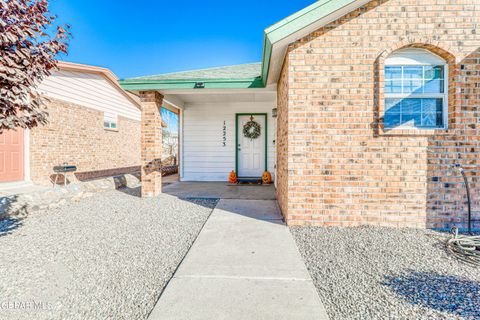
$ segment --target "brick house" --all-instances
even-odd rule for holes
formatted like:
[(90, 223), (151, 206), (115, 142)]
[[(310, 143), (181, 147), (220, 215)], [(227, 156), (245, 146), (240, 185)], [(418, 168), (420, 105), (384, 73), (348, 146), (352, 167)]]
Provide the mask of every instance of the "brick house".
[(77, 178), (81, 180), (132, 172), (140, 170), (140, 103), (136, 98), (122, 89), (118, 83), (118, 78), (108, 69), (64, 62), (59, 62), (59, 69), (41, 83), (39, 89), (44, 97), (47, 111), (49, 115), (47, 125), (28, 130), (7, 131), (0, 136), (0, 152), (3, 156), (0, 174), (0, 187), (30, 183), (51, 185), (55, 176), (52, 167), (66, 163), (78, 166)]
[[(480, 2), (476, 0), (334, 0), (321, 0), (265, 30), (264, 51), (262, 63), (121, 80), (122, 87), (141, 97), (143, 113), (142, 150), (143, 195), (150, 196), (161, 192), (161, 178), (155, 168), (161, 147), (158, 127), (161, 119), (158, 108), (166, 101), (181, 111), (180, 179), (187, 181), (225, 180), (232, 169), (241, 177), (258, 177), (264, 169), (274, 173), (278, 200), (286, 221), (291, 225), (353, 226), (367, 224), (388, 226), (441, 228), (463, 224), (465, 220), (464, 189), (458, 174), (448, 171), (453, 162), (463, 165), (471, 182), (475, 210), (478, 214), (480, 187), (480, 137), (479, 133), (480, 37), (476, 27), (480, 20)], [(246, 138), (242, 129), (252, 119), (261, 126), (261, 135), (256, 139)]]

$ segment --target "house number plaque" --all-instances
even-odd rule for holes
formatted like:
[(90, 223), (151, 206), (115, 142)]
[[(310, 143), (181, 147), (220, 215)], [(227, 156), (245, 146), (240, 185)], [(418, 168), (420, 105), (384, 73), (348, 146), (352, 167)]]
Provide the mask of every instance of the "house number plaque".
[(226, 121), (224, 121), (223, 126), (223, 139), (222, 143), (223, 147), (226, 147), (226, 140), (227, 142), (226, 133), (227, 135)]

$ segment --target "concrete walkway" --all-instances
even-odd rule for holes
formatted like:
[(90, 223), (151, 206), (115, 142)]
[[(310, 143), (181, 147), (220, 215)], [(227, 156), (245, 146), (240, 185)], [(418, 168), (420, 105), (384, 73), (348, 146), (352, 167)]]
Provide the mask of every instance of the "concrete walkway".
[(230, 200), (222, 199), (218, 204), (199, 236), (162, 295), (150, 316), (149, 320), (166, 319), (209, 319), (328, 319), (311, 279), (288, 229), (282, 221), (276, 200)]

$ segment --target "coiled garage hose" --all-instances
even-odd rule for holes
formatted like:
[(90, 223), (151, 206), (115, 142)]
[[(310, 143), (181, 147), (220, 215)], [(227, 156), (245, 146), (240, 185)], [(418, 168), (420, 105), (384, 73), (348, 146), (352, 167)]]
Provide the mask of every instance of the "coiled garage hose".
[(452, 238), (447, 241), (447, 249), (455, 256), (459, 259), (469, 264), (473, 265), (480, 266), (480, 236), (467, 236), (459, 234), (458, 228), (452, 228), (452, 234), (453, 234)]

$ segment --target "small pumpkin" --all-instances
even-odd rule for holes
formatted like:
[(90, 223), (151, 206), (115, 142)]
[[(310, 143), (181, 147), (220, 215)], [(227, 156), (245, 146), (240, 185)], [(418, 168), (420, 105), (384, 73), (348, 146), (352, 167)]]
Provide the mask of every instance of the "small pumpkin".
[(233, 169), (229, 176), (229, 181), (228, 179), (229, 183), (230, 183), (234, 184), (237, 183), (237, 176), (234, 170)]
[(270, 173), (271, 172), (265, 171), (263, 174), (262, 178), (263, 184), (271, 184), (272, 182), (272, 177)]

